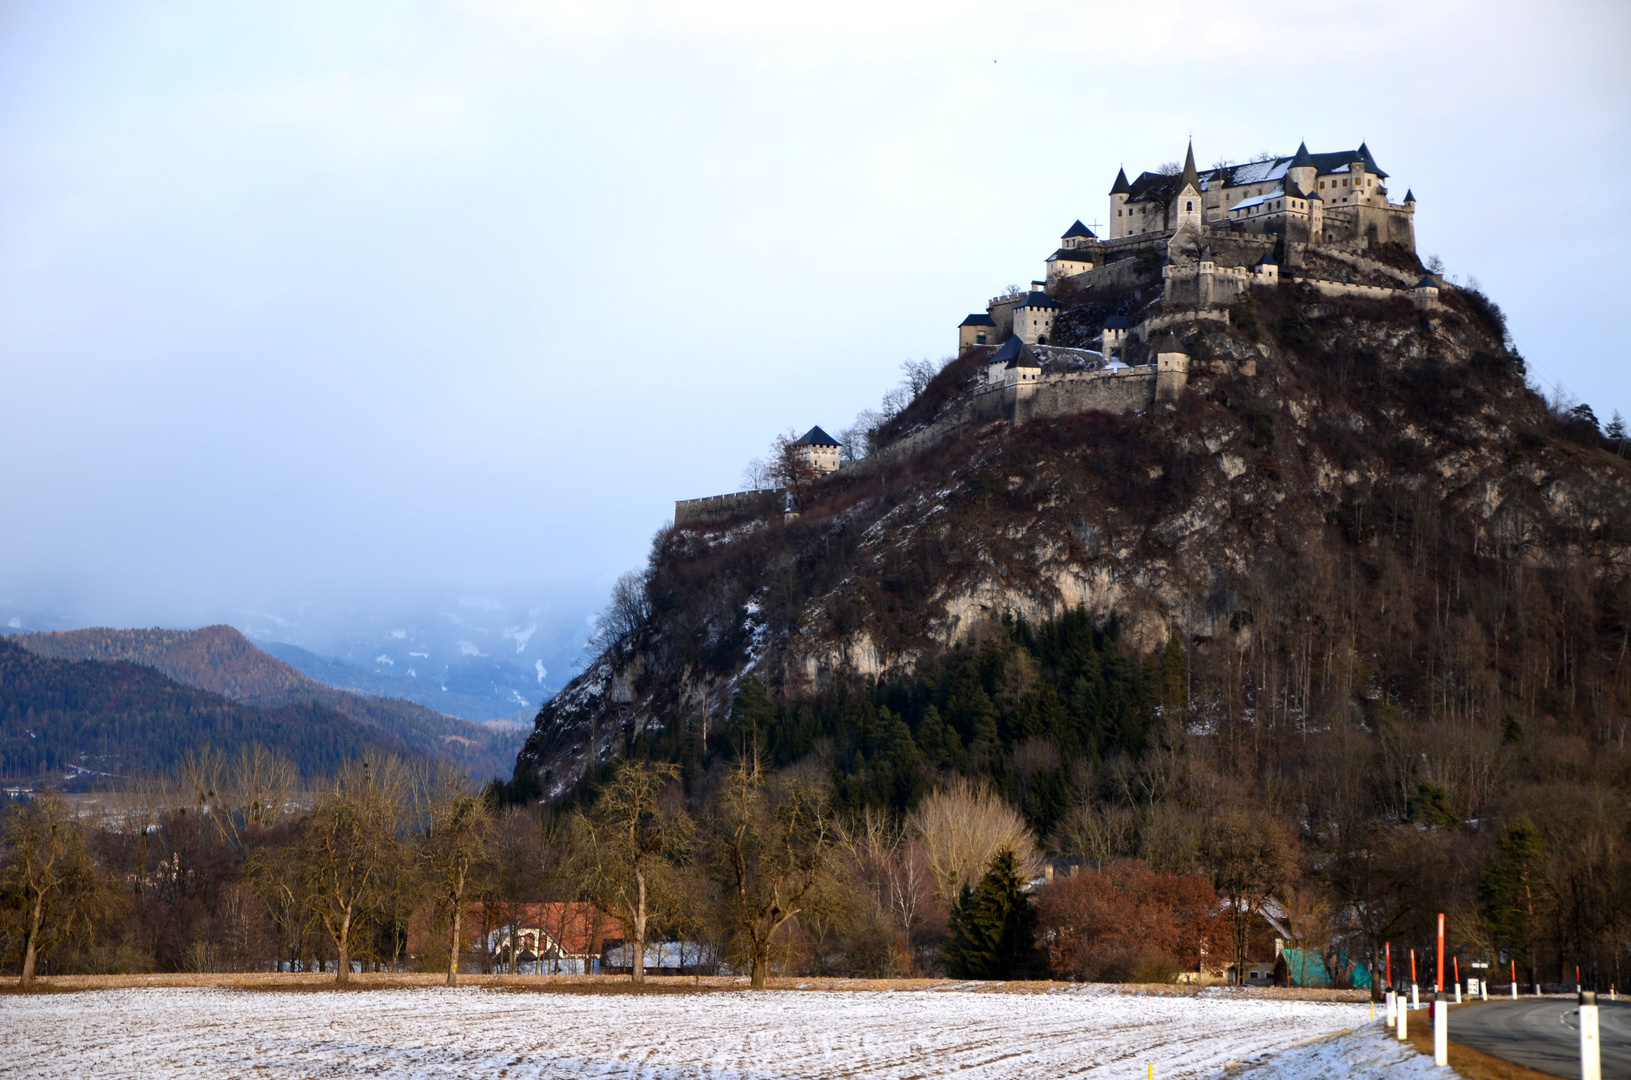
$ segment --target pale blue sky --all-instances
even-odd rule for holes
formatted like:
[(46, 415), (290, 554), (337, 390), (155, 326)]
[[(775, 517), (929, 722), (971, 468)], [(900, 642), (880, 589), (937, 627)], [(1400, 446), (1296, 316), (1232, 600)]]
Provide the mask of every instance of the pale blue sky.
[(947, 354), (959, 319), (1009, 283), (1030, 280), (1072, 219), (1102, 220), (1110, 180), (1178, 157), (1191, 133), (1201, 163), (1268, 150), (1371, 148), (1398, 190), (1417, 194), (1420, 244), (1502, 303), (1539, 382), (1560, 381), (1605, 415), (1631, 403), (1621, 326), (1627, 287), (1631, 7), (1621, 3), (1119, 4), (769, 4), (144, 2), (0, 3), (0, 455), (0, 601), (99, 621), (185, 624), (362, 589), (537, 587), (609, 579), (639, 561), (675, 499), (728, 491), (779, 429), (842, 428), (897, 380), (901, 360)]

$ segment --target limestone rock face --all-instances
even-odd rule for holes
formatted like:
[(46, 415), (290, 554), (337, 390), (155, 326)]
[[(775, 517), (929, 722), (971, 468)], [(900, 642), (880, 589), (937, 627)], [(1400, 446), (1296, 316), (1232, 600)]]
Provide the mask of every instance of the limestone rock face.
[[(518, 760), (516, 786), (546, 800), (566, 794), (585, 772), (651, 730), (682, 728), (707, 742), (723, 728), (735, 687), (747, 674), (764, 680), (772, 693), (805, 693), (848, 679), (887, 679), (919, 670), (950, 649), (977, 642), (1007, 618), (1037, 623), (1075, 608), (1119, 620), (1124, 645), (1148, 654), (1177, 634), (1194, 650), (1247, 659), (1342, 609), (1361, 635), (1405, 634), (1426, 605), (1401, 595), (1419, 587), (1398, 551), (1431, 557), (1414, 537), (1428, 524), (1468, 548), (1468, 573), (1496, 575), (1517, 566), (1573, 568), (1594, 581), (1631, 556), (1631, 466), (1600, 437), (1570, 432), (1525, 383), (1497, 311), (1480, 296), (1447, 289), (1440, 308), (1324, 297), (1286, 287), (1263, 291), (1250, 326), (1208, 324), (1185, 339), (1196, 364), (1183, 393), (1131, 415), (1081, 414), (1012, 425), (971, 423), (956, 436), (873, 470), (840, 471), (810, 486), (797, 521), (753, 517), (669, 529), (657, 537), (647, 582), (651, 619), (605, 652), (539, 713), (535, 732)], [(972, 364), (942, 374), (969, 385), (931, 387), (949, 411), (978, 378)]]

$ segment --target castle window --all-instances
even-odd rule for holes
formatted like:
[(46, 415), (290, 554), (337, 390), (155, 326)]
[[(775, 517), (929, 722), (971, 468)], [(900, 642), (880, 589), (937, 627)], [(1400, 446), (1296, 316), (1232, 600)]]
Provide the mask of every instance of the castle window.
[(1186, 201), (1186, 212), (1191, 212), (1193, 209), (1193, 205), (1192, 201)]

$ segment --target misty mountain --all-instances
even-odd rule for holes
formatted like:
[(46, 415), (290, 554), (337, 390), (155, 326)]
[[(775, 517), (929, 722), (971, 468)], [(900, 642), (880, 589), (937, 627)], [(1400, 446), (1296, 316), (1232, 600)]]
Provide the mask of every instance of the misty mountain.
[[(509, 729), (445, 715), (417, 703), (381, 695), (366, 696), (325, 686), (258, 648), (231, 626), (213, 626), (194, 631), (156, 629), (120, 630), (101, 628), (11, 636), (8, 640), (34, 654), (63, 660), (131, 663), (151, 668), (183, 685), (219, 695), (232, 702), (268, 709), (318, 705), (419, 754), (442, 758), (464, 768), (479, 781), (509, 772), (521, 738)], [(100, 751), (133, 758), (142, 756), (136, 747)]]
[(247, 613), (231, 619), (255, 643), (315, 680), (340, 689), (405, 698), (447, 714), (478, 720), (509, 720), (534, 714), (539, 704), (559, 689), (581, 662), (591, 614), (605, 598), (599, 585), (546, 589), (502, 589), (474, 595), (412, 595), (302, 603), (292, 611)]

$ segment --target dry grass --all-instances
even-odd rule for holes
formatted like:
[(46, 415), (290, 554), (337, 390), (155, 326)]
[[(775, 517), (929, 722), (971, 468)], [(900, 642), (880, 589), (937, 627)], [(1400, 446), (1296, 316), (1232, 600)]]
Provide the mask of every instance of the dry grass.
[[(171, 987), (290, 991), (342, 991), (439, 987), (446, 977), (438, 973), (354, 973), (347, 987), (336, 986), (333, 974), (240, 973), (222, 974), (179, 974), (50, 976), (39, 979), (34, 992), (48, 993), (120, 988)], [(522, 976), (461, 974), (459, 985), (512, 992), (599, 994), (646, 993), (687, 993), (748, 990), (747, 977), (694, 977), (648, 976), (644, 987), (635, 987), (626, 976)], [(1083, 984), (1050, 981), (972, 982), (944, 979), (863, 979), (809, 977), (768, 979), (769, 989), (854, 992), (951, 991), (1034, 994), (1082, 988)], [(1221, 993), (1244, 999), (1335, 1001), (1366, 1001), (1365, 991), (1298, 989), (1263, 987), (1227, 988), (1169, 984), (1101, 984), (1106, 988), (1126, 993), (1179, 997)], [(0, 985), (0, 992), (20, 992), (12, 980)]]
[[(1510, 1062), (1457, 1042), (1451, 1040), (1447, 1042), (1448, 1062), (1451, 1068), (1468, 1080), (1558, 1080), (1555, 1076)], [(1407, 1031), (1407, 1039), (1422, 1054), (1431, 1057), (1434, 1053), (1432, 1028), (1424, 1009), (1411, 1015), (1411, 1025)], [(1452, 1005), (1450, 1011), (1464, 1007)]]

